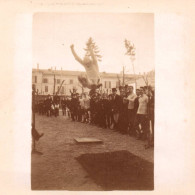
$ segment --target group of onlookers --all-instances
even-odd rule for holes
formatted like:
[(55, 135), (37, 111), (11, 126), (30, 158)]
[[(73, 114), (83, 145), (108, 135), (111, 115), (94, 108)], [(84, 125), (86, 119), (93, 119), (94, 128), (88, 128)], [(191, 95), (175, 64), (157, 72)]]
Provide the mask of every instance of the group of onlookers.
[(53, 116), (57, 117), (58, 115), (59, 117), (60, 101), (60, 100), (58, 96), (55, 96), (53, 99), (49, 94), (48, 97), (43, 100), (44, 101), (40, 101), (35, 105), (36, 107), (36, 112), (37, 112), (42, 115)]
[(94, 125), (107, 129), (110, 129), (127, 135), (134, 136), (138, 139), (147, 140), (146, 148), (152, 147), (154, 143), (154, 97), (155, 97), (153, 88), (149, 86), (140, 87), (139, 89), (136, 89), (136, 93), (133, 92), (133, 86), (126, 86), (124, 87), (120, 87), (117, 92), (117, 88), (112, 88), (112, 94), (100, 93), (96, 91), (89, 95), (85, 93), (79, 94), (74, 90), (71, 93), (71, 97), (66, 97), (61, 100), (57, 96), (52, 99), (50, 95), (41, 105), (39, 105), (39, 109), (40, 114), (45, 114), (48, 116), (58, 116), (60, 106), (62, 109), (62, 114), (67, 116), (73, 120), (71, 121), (77, 121)]
[[(153, 146), (154, 140), (154, 89), (149, 86), (142, 87), (138, 89), (136, 89), (136, 93), (133, 92), (133, 87), (131, 86), (119, 87), (119, 95), (116, 88), (112, 88), (112, 94), (101, 93), (95, 92), (89, 97), (88, 95), (84, 94), (72, 93), (71, 100), (66, 101), (68, 110), (70, 110), (72, 121), (80, 121), (80, 122), (93, 124), (103, 128), (111, 129), (115, 131), (118, 131), (123, 134), (127, 134), (131, 136), (136, 136), (137, 139), (147, 140), (146, 148)], [(66, 104), (63, 105), (66, 107)]]

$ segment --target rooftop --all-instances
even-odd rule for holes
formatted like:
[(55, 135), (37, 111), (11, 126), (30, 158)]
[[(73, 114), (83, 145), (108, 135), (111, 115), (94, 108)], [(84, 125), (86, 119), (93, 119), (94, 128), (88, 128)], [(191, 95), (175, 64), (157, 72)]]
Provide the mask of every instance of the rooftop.
[[(43, 74), (47, 74), (50, 75), (48, 74), (62, 75), (77, 76), (81, 74), (83, 74), (86, 72), (82, 71), (77, 71), (61, 70), (45, 69), (32, 69), (33, 72), (38, 72)], [(122, 76), (121, 73), (112, 73), (100, 72), (100, 76), (112, 77), (116, 78), (118, 76), (116, 75), (121, 76)], [(125, 74), (126, 77), (132, 77), (135, 75), (131, 74)], [(135, 76), (139, 77), (142, 75), (137, 75)]]

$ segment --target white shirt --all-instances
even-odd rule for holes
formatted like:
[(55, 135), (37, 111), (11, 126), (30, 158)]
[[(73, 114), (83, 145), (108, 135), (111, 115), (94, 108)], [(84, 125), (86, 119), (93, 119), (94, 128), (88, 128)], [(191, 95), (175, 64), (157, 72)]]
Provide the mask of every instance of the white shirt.
[(84, 99), (84, 105), (85, 109), (89, 109), (90, 107), (90, 99), (88, 97)]
[(129, 100), (128, 107), (128, 109), (134, 109), (134, 102), (137, 96), (136, 94), (132, 93), (126, 98)]
[(83, 98), (78, 101), (80, 101), (80, 105), (83, 110), (84, 108), (84, 99)]
[(55, 108), (59, 109), (59, 104), (55, 104)]
[(139, 105), (138, 109), (137, 114), (147, 114), (147, 108), (148, 102), (148, 98), (144, 93), (143, 95), (139, 97)]

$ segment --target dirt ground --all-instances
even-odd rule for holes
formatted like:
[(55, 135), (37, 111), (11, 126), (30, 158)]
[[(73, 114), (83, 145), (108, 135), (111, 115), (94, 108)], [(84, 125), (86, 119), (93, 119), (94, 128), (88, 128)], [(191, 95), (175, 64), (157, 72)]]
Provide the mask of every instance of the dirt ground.
[[(125, 150), (146, 160), (153, 163), (153, 149), (144, 150), (144, 146), (145, 142), (141, 141), (129, 136), (118, 133), (108, 129), (104, 129), (94, 126), (77, 122), (72, 122), (69, 118), (62, 116), (56, 117), (51, 117), (41, 116), (37, 114), (36, 117), (36, 128), (39, 132), (43, 132), (45, 134), (36, 145), (37, 150), (41, 151), (44, 155), (32, 154), (32, 162), (31, 181), (33, 190), (88, 190), (102, 190), (102, 188), (95, 183), (75, 158), (83, 154), (90, 153), (112, 152), (113, 151)], [(104, 142), (100, 144), (77, 144), (74, 139), (78, 137), (91, 137), (100, 139)]]

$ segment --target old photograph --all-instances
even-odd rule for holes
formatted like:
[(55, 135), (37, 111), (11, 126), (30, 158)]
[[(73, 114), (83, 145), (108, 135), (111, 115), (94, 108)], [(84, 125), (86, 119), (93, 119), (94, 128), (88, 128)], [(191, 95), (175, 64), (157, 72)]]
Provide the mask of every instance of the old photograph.
[(32, 142), (31, 161), (31, 190), (59, 190), (82, 191), (145, 190), (154, 190), (154, 171), (155, 93), (155, 60), (154, 13), (42, 13), (33, 14), (32, 37), (33, 60), (32, 75)]

